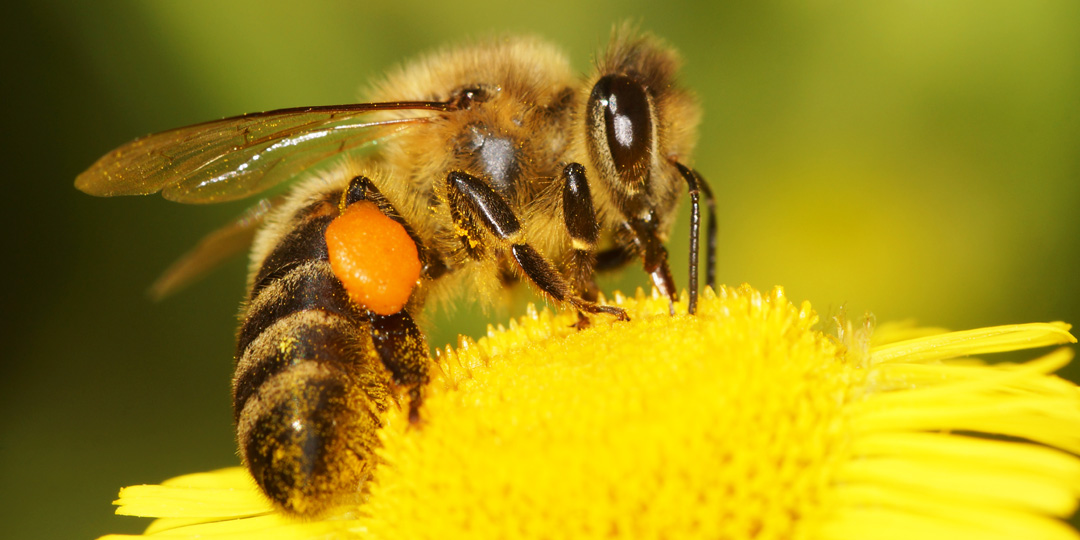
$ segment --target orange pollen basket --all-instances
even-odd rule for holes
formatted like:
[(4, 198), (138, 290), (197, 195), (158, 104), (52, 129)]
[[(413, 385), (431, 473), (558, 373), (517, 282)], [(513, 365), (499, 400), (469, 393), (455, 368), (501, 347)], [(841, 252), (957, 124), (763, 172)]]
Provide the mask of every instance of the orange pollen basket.
[(373, 202), (361, 201), (348, 206), (344, 212), (330, 223), (325, 233), (331, 267), (353, 301), (365, 308), (381, 315), (390, 315), (401, 311), (407, 302), (420, 277), (421, 265), (416, 246), (402, 225), (382, 213)]

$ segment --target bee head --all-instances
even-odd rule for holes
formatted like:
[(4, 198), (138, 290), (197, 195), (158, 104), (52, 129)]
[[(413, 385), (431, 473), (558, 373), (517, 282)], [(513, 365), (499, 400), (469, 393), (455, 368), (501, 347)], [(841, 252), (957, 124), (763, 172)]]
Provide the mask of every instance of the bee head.
[(618, 28), (606, 53), (599, 61), (583, 111), (586, 147), (598, 185), (623, 213), (623, 217), (639, 217), (653, 209), (668, 214), (683, 183), (673, 163), (686, 160), (692, 150), (699, 114), (697, 102), (692, 95), (674, 82), (680, 61), (675, 52), (650, 36), (637, 35), (630, 28)]

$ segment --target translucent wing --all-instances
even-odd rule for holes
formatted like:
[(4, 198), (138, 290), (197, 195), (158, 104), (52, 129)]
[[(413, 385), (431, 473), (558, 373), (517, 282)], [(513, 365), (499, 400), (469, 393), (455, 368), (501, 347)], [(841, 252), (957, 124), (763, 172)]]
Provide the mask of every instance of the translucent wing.
[(394, 102), (284, 109), (261, 113), (253, 113), (166, 131), (134, 140), (110, 152), (77, 177), (75, 186), (88, 194), (101, 196), (138, 195), (161, 192), (167, 199), (190, 203), (207, 203), (235, 200), (263, 191), (332, 156), (377, 141), (411, 125), (430, 121), (431, 116), (419, 114), (414, 118), (377, 121), (364, 121), (359, 117), (376, 111), (409, 109), (447, 112), (453, 108), (448, 102)]
[(149, 288), (148, 293), (153, 300), (161, 300), (204, 276), (227, 259), (245, 252), (249, 249), (257, 232), (270, 210), (280, 203), (282, 197), (272, 199), (263, 199), (227, 225), (207, 235), (193, 248), (186, 253), (165, 271)]

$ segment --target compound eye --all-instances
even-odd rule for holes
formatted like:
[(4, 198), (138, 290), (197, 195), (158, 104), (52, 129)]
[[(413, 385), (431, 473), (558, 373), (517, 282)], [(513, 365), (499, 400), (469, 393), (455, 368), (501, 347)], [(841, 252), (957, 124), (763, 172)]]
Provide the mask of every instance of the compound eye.
[(593, 88), (590, 98), (590, 109), (594, 112), (592, 116), (594, 122), (598, 122), (597, 106), (602, 109), (604, 129), (609, 150), (616, 169), (620, 176), (638, 176), (648, 169), (652, 145), (652, 123), (650, 105), (643, 85), (628, 77), (619, 75), (608, 75), (600, 79)]
[(456, 108), (466, 110), (476, 103), (482, 103), (489, 100), (491, 96), (489, 90), (482, 85), (477, 85), (462, 87), (453, 93)]

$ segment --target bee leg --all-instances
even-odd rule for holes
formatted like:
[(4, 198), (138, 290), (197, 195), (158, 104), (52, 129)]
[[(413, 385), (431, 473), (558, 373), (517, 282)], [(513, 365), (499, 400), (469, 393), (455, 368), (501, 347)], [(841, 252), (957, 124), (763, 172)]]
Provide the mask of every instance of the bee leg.
[(693, 175), (698, 179), (700, 189), (705, 196), (708, 209), (708, 220), (706, 230), (707, 237), (706, 274), (706, 281), (707, 285), (715, 290), (717, 286), (716, 275), (717, 239), (717, 225), (716, 218), (715, 199), (711, 188), (706, 180), (695, 170)]
[(650, 276), (659, 293), (669, 298), (669, 311), (674, 316), (674, 302), (677, 298), (674, 282), (667, 259), (668, 254), (658, 234), (658, 221), (654, 212), (650, 211), (645, 218), (635, 217), (631, 218), (622, 224), (623, 232), (629, 239), (633, 250), (642, 256), (644, 269)]
[(483, 180), (460, 171), (453, 171), (448, 174), (448, 201), (455, 224), (467, 235), (463, 239), (466, 247), (479, 245), (482, 232), (477, 225), (478, 221), (497, 241), (507, 244), (512, 255), (525, 275), (541, 290), (555, 301), (568, 303), (580, 311), (593, 314), (602, 313), (613, 315), (622, 320), (629, 320), (624, 310), (611, 306), (604, 306), (588, 301), (573, 293), (572, 285), (562, 276), (552, 263), (529, 244), (523, 241), (520, 222), (506, 201)]
[(570, 327), (574, 328), (579, 331), (591, 327), (591, 322), (585, 314), (580, 311), (576, 311), (577, 319)]
[(343, 209), (354, 203), (362, 201), (369, 201), (375, 203), (384, 214), (396, 220), (400, 220), (400, 216), (389, 202), (381, 193), (372, 181), (364, 175), (359, 175), (351, 179), (347, 189), (342, 193), (340, 204)]
[(674, 162), (676, 167), (687, 182), (688, 190), (691, 200), (690, 257), (689, 269), (690, 273), (690, 290), (689, 313), (693, 314), (696, 310), (697, 298), (700, 216), (699, 196), (701, 192), (705, 193), (709, 211), (709, 219), (707, 227), (707, 256), (706, 269), (707, 283), (715, 289), (716, 226), (715, 219), (715, 202), (710, 188), (697, 172), (686, 167), (680, 163)]
[[(562, 196), (564, 225), (571, 240), (572, 251), (569, 255), (568, 267), (570, 272), (570, 280), (576, 295), (588, 301), (595, 301), (598, 297), (598, 289), (593, 279), (594, 268), (596, 261), (595, 253), (599, 235), (599, 228), (584, 168), (580, 163), (570, 163), (562, 170), (563, 189)], [(579, 310), (577, 322), (573, 326), (579, 330), (589, 327), (590, 320)]]
[[(595, 273), (616, 270), (623, 267), (635, 259), (635, 254), (628, 248), (624, 246), (616, 246), (591, 254), (593, 272), (583, 277), (579, 294), (583, 299), (594, 302), (599, 299), (599, 288), (595, 281)], [(589, 319), (580, 312), (578, 320), (573, 326), (580, 330), (589, 327)], [(573, 257), (578, 256), (577, 252), (572, 254), (570, 263), (573, 268)]]
[[(370, 333), (375, 351), (392, 375), (395, 384), (408, 389), (410, 422), (415, 423), (419, 421), (419, 411), (423, 397), (423, 389), (428, 381), (429, 350), (424, 336), (408, 313), (404, 310), (388, 315), (383, 315), (369, 311), (366, 314), (370, 324)], [(363, 176), (357, 176), (351, 180), (348, 188), (343, 192), (341, 203), (343, 207), (362, 201), (374, 202), (383, 214), (401, 224), (417, 246), (422, 262), (430, 257), (414, 232), (392, 205), (381, 193), (371, 180)], [(425, 270), (431, 265), (425, 263)]]
[(369, 201), (375, 204), (383, 214), (402, 225), (421, 253), (421, 259), (425, 259), (425, 248), (412, 228), (378, 189), (370, 179), (364, 176), (356, 176), (351, 180), (348, 188), (343, 192), (340, 205), (342, 209), (354, 203), (361, 201)]
[(571, 240), (572, 250), (570, 257), (571, 281), (578, 295), (584, 297), (590, 288), (595, 262), (595, 252), (599, 235), (599, 227), (593, 205), (584, 167), (578, 163), (569, 163), (562, 172), (563, 188), (562, 196), (564, 224)]
[(407, 312), (403, 310), (391, 315), (381, 315), (370, 312), (370, 333), (375, 350), (391, 374), (394, 381), (399, 386), (408, 388), (410, 422), (414, 424), (420, 420), (419, 409), (423, 400), (423, 390), (429, 380), (428, 368), (430, 360), (426, 339)]

